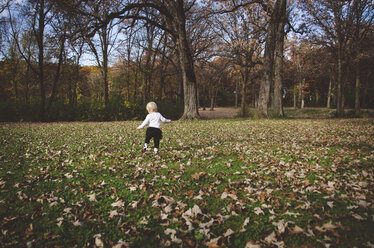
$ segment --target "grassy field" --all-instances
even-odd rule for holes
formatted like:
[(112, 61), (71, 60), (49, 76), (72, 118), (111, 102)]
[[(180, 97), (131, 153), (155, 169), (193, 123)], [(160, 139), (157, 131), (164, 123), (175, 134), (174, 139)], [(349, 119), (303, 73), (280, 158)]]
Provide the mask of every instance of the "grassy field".
[(164, 133), (160, 154), (156, 155), (149, 151), (141, 153), (145, 131), (134, 130), (139, 122), (23, 124), (0, 124), (0, 247), (219, 247), (374, 247), (374, 119), (242, 120), (236, 119), (183, 122), (177, 121), (163, 127)]

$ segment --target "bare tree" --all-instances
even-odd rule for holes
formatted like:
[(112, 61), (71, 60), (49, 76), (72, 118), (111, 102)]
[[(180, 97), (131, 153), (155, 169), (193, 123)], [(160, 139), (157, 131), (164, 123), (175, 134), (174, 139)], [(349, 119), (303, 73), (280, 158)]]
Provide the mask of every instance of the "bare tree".
[[(87, 32), (92, 34), (115, 19), (121, 19), (119, 20), (130, 19), (143, 20), (167, 32), (172, 36), (179, 54), (180, 64), (183, 77), (184, 99), (184, 111), (182, 119), (194, 119), (199, 118), (197, 106), (197, 85), (192, 54), (191, 47), (186, 30), (186, 13), (192, 9), (196, 1), (180, 0), (167, 0), (163, 1), (151, 0), (147, 1), (143, 0), (139, 1), (108, 1), (116, 7), (110, 10), (110, 13), (99, 19), (95, 18), (97, 8), (95, 8), (101, 1), (96, 1), (86, 2), (78, 0), (72, 0), (62, 3), (59, 1), (54, 0), (54, 2), (64, 9), (87, 17), (87, 21), (91, 21), (91, 31)], [(154, 10), (155, 14), (150, 16), (148, 14), (149, 9)], [(87, 4), (94, 6), (92, 10), (87, 11)]]
[(46, 87), (45, 82), (45, 68), (44, 70), (45, 62), (45, 30), (51, 19), (50, 13), (52, 8), (52, 5), (47, 4), (45, 0), (39, 0), (35, 1), (30, 1), (26, 2), (23, 9), (25, 12), (21, 14), (29, 17), (32, 33), (35, 38), (38, 50), (37, 63), (36, 69), (33, 65), (32, 58), (27, 56), (21, 45), (20, 37), (21, 31), (15, 27), (15, 23), (13, 19), (14, 18), (11, 11), (8, 11), (10, 20), (10, 24), (12, 32), (13, 37), (16, 42), (18, 50), (23, 58), (27, 63), (32, 71), (38, 76), (38, 79), (40, 91), (40, 120), (45, 120)]
[(273, 83), (274, 67), (274, 56), (276, 47), (278, 43), (283, 41), (282, 36), (281, 28), (284, 28), (284, 20), (286, 13), (287, 0), (277, 0), (275, 3), (274, 8), (270, 9), (271, 13), (270, 19), (267, 30), (267, 36), (265, 46), (263, 68), (263, 77), (261, 81), (259, 95), (259, 100), (258, 105), (259, 115), (263, 117), (268, 117), (268, 107), (270, 96), (270, 88)]
[(349, 34), (350, 44), (349, 48), (351, 53), (352, 59), (355, 66), (355, 115), (359, 117), (361, 110), (361, 99), (360, 95), (361, 81), (361, 62), (364, 57), (368, 56), (367, 51), (368, 50), (364, 50), (363, 43), (368, 36), (370, 30), (373, 26), (374, 12), (374, 6), (372, 1), (368, 0), (355, 0), (348, 3), (348, 9), (347, 17), (349, 24)]
[[(240, 8), (234, 12), (229, 11), (223, 15), (217, 16), (218, 29), (217, 33), (221, 39), (221, 55), (230, 58), (232, 66), (240, 72), (241, 94), (241, 110), (240, 115), (245, 117), (246, 111), (246, 94), (248, 83), (252, 81), (252, 73), (251, 73), (256, 65), (261, 63), (260, 56), (262, 50), (261, 45), (261, 40), (264, 33), (261, 27), (264, 21), (259, 5), (250, 4), (252, 5)], [(254, 91), (251, 95), (255, 95)]]
[[(337, 117), (344, 117), (344, 92), (343, 65), (349, 61), (347, 61), (348, 49), (351, 36), (356, 37), (357, 38), (353, 38), (354, 49), (357, 53), (356, 47), (361, 47), (358, 45), (368, 30), (368, 25), (372, 25), (373, 15), (373, 8), (372, 1), (346, 1), (324, 0), (317, 0), (313, 1), (301, 0), (303, 9), (311, 16), (306, 20), (310, 27), (316, 29), (311, 34), (309, 38), (316, 43), (332, 49), (336, 55), (336, 61), (337, 73), (336, 80), (337, 102)], [(353, 33), (356, 33), (358, 36), (352, 34), (349, 30), (354, 30)], [(355, 28), (351, 28), (353, 23), (357, 24)], [(369, 13), (369, 16), (364, 17), (365, 13)], [(356, 69), (359, 68), (359, 63), (357, 63)], [(360, 95), (356, 95), (357, 101)], [(356, 70), (356, 74), (359, 75), (359, 74)], [(356, 103), (358, 109), (358, 103)]]

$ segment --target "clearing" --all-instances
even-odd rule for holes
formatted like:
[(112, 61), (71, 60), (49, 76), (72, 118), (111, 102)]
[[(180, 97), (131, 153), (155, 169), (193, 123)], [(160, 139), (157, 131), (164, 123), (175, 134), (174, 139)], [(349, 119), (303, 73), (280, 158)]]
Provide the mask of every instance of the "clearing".
[(164, 135), (159, 156), (150, 151), (141, 153), (145, 131), (136, 131), (140, 121), (83, 123), (0, 124), (0, 247), (9, 247), (185, 247), (374, 247), (374, 119), (315, 119), (293, 120), (254, 120), (233, 119), (186, 122), (176, 121), (163, 126)]

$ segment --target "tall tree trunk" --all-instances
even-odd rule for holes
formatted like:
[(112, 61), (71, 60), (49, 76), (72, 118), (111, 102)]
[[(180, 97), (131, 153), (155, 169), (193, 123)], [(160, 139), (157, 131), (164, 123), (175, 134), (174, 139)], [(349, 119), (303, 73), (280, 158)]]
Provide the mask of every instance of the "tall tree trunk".
[(282, 96), (283, 74), (283, 64), (284, 42), (284, 38), (285, 34), (284, 30), (286, 11), (286, 3), (282, 4), (283, 9), (281, 11), (281, 16), (285, 17), (279, 22), (278, 27), (277, 38), (275, 48), (274, 82), (274, 96), (273, 101), (274, 105), (273, 107), (275, 116), (279, 117), (283, 117), (284, 115), (282, 101)]
[(332, 77), (330, 74), (329, 85), (329, 86), (327, 98), (327, 106), (326, 106), (329, 110), (331, 107), (331, 103), (332, 87)]
[(277, 36), (276, 34), (280, 21), (284, 18), (285, 12), (282, 10), (285, 9), (287, 2), (286, 0), (276, 0), (275, 6), (271, 15), (270, 22), (268, 27), (265, 47), (263, 69), (263, 77), (260, 84), (259, 97), (258, 107), (259, 115), (262, 117), (268, 117), (268, 107), (270, 95), (270, 88), (272, 84), (273, 76), (274, 53)]
[(300, 100), (299, 108), (302, 109), (303, 109), (305, 104), (304, 103), (304, 97), (305, 99), (303, 92), (305, 83), (305, 79), (304, 77), (300, 83), (299, 92), (299, 102)]
[(260, 84), (259, 95), (258, 107), (259, 115), (262, 117), (267, 117), (268, 113), (268, 106), (270, 94), (270, 87), (272, 79), (272, 66), (273, 62), (272, 56), (273, 58), (274, 47), (271, 35), (272, 34), (268, 33), (268, 37), (266, 42), (265, 49), (263, 68), (263, 77)]
[(337, 116), (339, 117), (343, 117), (344, 115), (343, 95), (342, 78), (342, 49), (340, 48), (338, 48), (338, 66), (337, 85)]
[(107, 28), (105, 25), (103, 28), (102, 38), (103, 40), (102, 44), (103, 46), (103, 70), (104, 88), (104, 92), (105, 106), (108, 106), (109, 102), (109, 94), (108, 75), (108, 52), (109, 54), (108, 48), (109, 44), (107, 43), (109, 42), (107, 36)]
[(81, 44), (79, 47), (78, 53), (76, 58), (75, 67), (75, 77), (72, 92), (72, 100), (73, 98), (72, 105), (75, 107), (77, 103), (78, 99), (77, 98), (77, 90), (80, 74), (80, 60), (83, 53), (83, 48), (84, 44)]
[(160, 85), (158, 95), (158, 99), (161, 100), (163, 96), (163, 90), (165, 82), (165, 77), (164, 72), (163, 63), (161, 64), (160, 79)]
[(365, 84), (364, 82), (363, 92), (362, 105), (363, 107), (367, 107), (368, 105), (368, 99), (367, 95), (368, 97), (369, 85), (369, 79), (372, 73), (371, 70), (366, 76), (366, 80), (364, 80)]
[(355, 89), (355, 115), (356, 117), (360, 116), (361, 109), (360, 104), (360, 86), (361, 82), (360, 77), (360, 67), (359, 62), (357, 62), (356, 67), (356, 72)]
[(128, 40), (127, 51), (127, 62), (126, 75), (127, 73), (126, 80), (126, 100), (129, 101), (130, 101), (130, 69), (131, 53), (132, 43), (131, 45), (132, 39), (132, 29), (129, 34)]
[(75, 77), (72, 89), (72, 100), (71, 105), (75, 107), (77, 103), (77, 89), (80, 73), (79, 74), (80, 69), (79, 60), (79, 57), (77, 62), (78, 62), (75, 66)]
[(182, 73), (183, 80), (184, 98), (184, 111), (183, 115), (181, 119), (199, 119), (200, 117), (198, 113), (197, 98), (197, 85), (192, 55), (188, 41), (186, 33), (184, 8), (183, 1), (177, 1), (182, 3), (178, 4), (177, 17), (177, 33), (178, 37), (177, 42), (177, 48), (179, 51)]
[(242, 84), (241, 91), (241, 108), (240, 115), (241, 117), (245, 117), (246, 115), (246, 104), (247, 106), (246, 99), (246, 89), (248, 81), (249, 76), (249, 72), (248, 67), (246, 67), (244, 72)]
[(17, 78), (19, 61), (16, 57), (13, 58), (13, 54), (11, 60), (11, 81), (13, 84), (14, 89), (15, 93), (15, 98), (17, 99), (19, 98), (18, 87)]
[(49, 112), (53, 101), (57, 93), (57, 86), (61, 73), (61, 69), (63, 62), (63, 55), (65, 48), (65, 37), (63, 37), (61, 41), (59, 54), (59, 58), (55, 76), (54, 79), (52, 89), (51, 96), (49, 99), (48, 105), (47, 108), (47, 112)]
[(214, 93), (214, 86), (212, 86), (212, 88), (210, 90), (210, 111), (214, 111), (214, 96), (215, 98)]
[(26, 72), (25, 77), (25, 101), (28, 105), (29, 101), (29, 82), (30, 68), (30, 64), (27, 64)]
[(161, 100), (163, 95), (163, 90), (165, 82), (165, 73), (167, 69), (168, 64), (166, 61), (166, 54), (167, 40), (167, 36), (166, 34), (164, 39), (161, 57), (160, 70), (160, 85), (159, 89), (158, 98), (159, 99)]
[(246, 115), (246, 106), (245, 89), (246, 85), (244, 84), (246, 84), (244, 78), (243, 80), (241, 90), (241, 108), (240, 115), (241, 117), (245, 117)]
[(238, 106), (238, 80), (239, 76), (237, 75), (235, 82), (235, 108), (239, 107)]
[(45, 18), (45, 14), (44, 10), (45, 6), (44, 4), (44, 0), (41, 0), (39, 6), (39, 16), (38, 29), (36, 30), (37, 34), (37, 40), (39, 52), (38, 55), (38, 76), (40, 88), (40, 95), (41, 99), (40, 108), (40, 119), (41, 121), (45, 121), (45, 112), (46, 92), (44, 82), (44, 40)]
[(256, 104), (257, 102), (256, 96), (257, 96), (255, 89), (255, 82), (252, 81), (251, 83), (252, 87), (252, 95), (251, 93), (252, 99), (252, 106), (253, 108), (257, 108)]
[[(177, 47), (176, 51), (176, 55), (178, 59), (177, 61), (177, 65), (175, 65), (176, 69), (177, 83), (177, 90), (176, 92), (177, 100), (183, 101), (184, 97), (183, 80), (182, 63), (180, 57), (181, 57), (180, 54), (178, 47)], [(177, 39), (176, 39), (174, 41), (177, 45)]]

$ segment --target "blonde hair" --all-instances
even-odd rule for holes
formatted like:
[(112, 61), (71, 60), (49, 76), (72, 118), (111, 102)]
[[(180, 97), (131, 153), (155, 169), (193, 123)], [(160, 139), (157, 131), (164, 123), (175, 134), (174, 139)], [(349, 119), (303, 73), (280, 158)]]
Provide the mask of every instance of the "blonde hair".
[(147, 111), (150, 112), (157, 112), (157, 104), (154, 102), (149, 102), (146, 106)]

